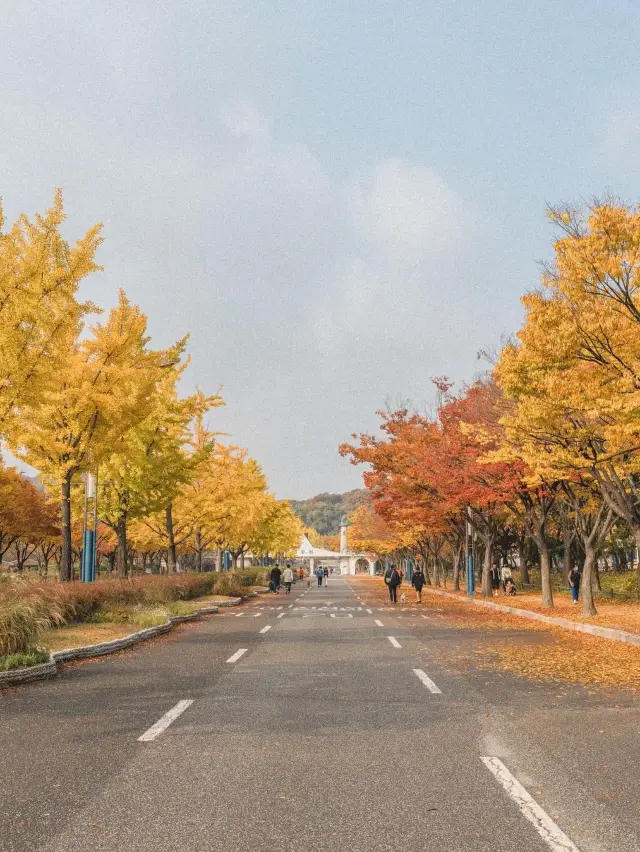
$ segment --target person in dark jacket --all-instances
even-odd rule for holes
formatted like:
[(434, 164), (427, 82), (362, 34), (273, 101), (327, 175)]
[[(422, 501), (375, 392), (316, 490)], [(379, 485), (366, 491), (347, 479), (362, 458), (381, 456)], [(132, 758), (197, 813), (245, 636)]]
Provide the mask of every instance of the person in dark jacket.
[(573, 567), (569, 573), (568, 578), (569, 581), (573, 604), (578, 604), (581, 578), (581, 574), (578, 568)]
[(280, 568), (276, 564), (272, 569), (270, 573), (270, 584), (273, 591), (278, 595), (281, 582), (281, 572)]
[(317, 581), (318, 586), (321, 587), (323, 583), (324, 575), (324, 569), (320, 566), (319, 565), (316, 571)]
[[(490, 570), (490, 577), (492, 592), (492, 596), (498, 596), (499, 592), (501, 577), (500, 569), (494, 564)], [(505, 589), (506, 592), (506, 586)]]
[(426, 581), (424, 573), (421, 567), (417, 565), (413, 572), (412, 576), (411, 583), (416, 592), (417, 598), (417, 602), (421, 604), (421, 593)]
[(390, 602), (395, 603), (397, 602), (397, 588), (402, 582), (401, 577), (394, 564), (391, 564), (385, 572), (384, 580), (388, 587), (390, 599)]

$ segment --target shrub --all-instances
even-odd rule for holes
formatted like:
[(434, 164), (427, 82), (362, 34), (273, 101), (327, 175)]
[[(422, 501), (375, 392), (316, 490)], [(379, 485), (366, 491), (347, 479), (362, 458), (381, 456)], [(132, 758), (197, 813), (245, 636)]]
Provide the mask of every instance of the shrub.
[(38, 649), (32, 649), (24, 652), (14, 653), (8, 656), (0, 657), (0, 671), (7, 671), (18, 668), (32, 666), (47, 662), (50, 658), (49, 652)]
[(220, 576), (219, 576), (215, 583), (214, 590), (216, 594), (235, 597), (242, 596), (245, 587), (242, 586), (238, 578), (231, 573), (226, 573)]
[(257, 567), (232, 572), (232, 576), (237, 577), (240, 585), (246, 587), (260, 585), (266, 585), (268, 582), (268, 569)]

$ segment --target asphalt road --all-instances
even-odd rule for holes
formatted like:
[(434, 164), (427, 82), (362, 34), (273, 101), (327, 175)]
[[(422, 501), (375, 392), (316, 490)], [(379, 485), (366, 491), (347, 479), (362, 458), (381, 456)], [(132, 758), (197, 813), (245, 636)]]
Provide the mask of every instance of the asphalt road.
[(56, 680), (0, 693), (0, 847), (3, 852), (150, 852), (179, 850), (223, 852), (365, 852), (436, 850), (440, 852), (640, 852), (640, 707), (629, 696), (535, 682), (509, 674), (455, 666), (456, 652), (469, 641), (468, 631), (440, 623), (435, 602), (430, 618), (409, 606), (371, 607), (359, 602), (348, 580), (331, 579), (328, 588), (295, 588), (292, 596), (265, 597), (113, 658), (70, 667)]

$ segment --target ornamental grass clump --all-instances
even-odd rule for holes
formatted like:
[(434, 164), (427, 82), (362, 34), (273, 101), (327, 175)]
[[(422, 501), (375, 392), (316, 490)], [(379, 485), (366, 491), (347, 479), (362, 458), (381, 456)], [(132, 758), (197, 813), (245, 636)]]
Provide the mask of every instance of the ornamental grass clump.
[(19, 653), (26, 653), (37, 647), (43, 631), (57, 625), (64, 623), (65, 619), (62, 609), (56, 600), (48, 600), (37, 595), (22, 599), (12, 598), (0, 599), (0, 657), (6, 657)]

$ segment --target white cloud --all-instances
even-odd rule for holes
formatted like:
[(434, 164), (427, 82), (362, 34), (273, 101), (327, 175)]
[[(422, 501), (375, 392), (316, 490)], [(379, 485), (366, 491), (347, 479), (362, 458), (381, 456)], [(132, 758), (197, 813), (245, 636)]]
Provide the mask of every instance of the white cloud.
[(377, 164), (369, 171), (360, 176), (349, 189), (349, 205), (356, 225), (367, 239), (381, 249), (392, 259), (403, 265), (419, 264), (426, 259), (444, 255), (461, 242), (464, 231), (466, 212), (464, 203), (435, 170), (398, 158), (391, 158)]

